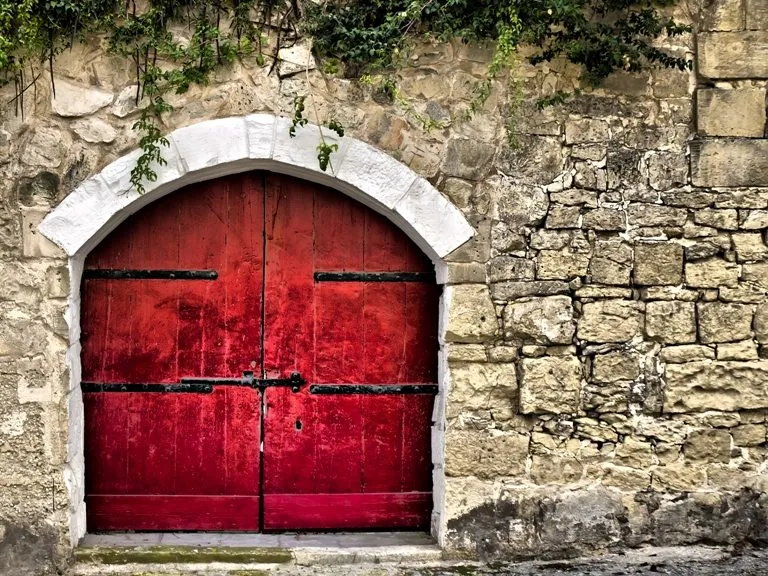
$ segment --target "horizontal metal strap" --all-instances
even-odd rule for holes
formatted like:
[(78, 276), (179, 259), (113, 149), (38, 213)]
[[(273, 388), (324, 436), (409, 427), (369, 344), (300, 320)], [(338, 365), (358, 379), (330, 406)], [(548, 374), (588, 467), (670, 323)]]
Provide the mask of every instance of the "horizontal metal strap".
[(86, 269), (83, 273), (84, 279), (106, 279), (119, 280), (146, 279), (169, 280), (216, 280), (219, 274), (214, 270), (176, 270), (154, 269)]
[(213, 391), (213, 386), (209, 384), (197, 383), (172, 383), (168, 384), (154, 383), (128, 384), (118, 383), (81, 382), (82, 391), (88, 393), (111, 392), (134, 393), (138, 392), (143, 393), (210, 393)]
[(380, 395), (395, 395), (418, 394), (437, 395), (439, 386), (431, 384), (401, 384), (383, 385), (361, 384), (341, 384), (339, 385), (323, 384), (310, 385), (309, 390), (311, 394), (328, 395), (344, 395), (357, 394)]
[(314, 272), (314, 280), (317, 282), (409, 282), (432, 283), (436, 280), (434, 272)]

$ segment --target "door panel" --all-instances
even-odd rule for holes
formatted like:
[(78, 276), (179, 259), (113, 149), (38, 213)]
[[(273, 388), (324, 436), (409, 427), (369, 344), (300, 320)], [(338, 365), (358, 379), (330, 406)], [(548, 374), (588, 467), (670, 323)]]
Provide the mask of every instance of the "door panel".
[[(260, 176), (237, 176), (198, 185), (156, 202), (122, 224), (87, 259), (83, 283), (83, 373), (86, 420), (86, 495), (89, 530), (258, 530), (259, 499), (260, 392), (255, 389), (230, 386), (214, 387), (208, 392), (178, 392), (182, 377), (238, 377), (261, 364), (261, 299), (263, 243), (263, 188)], [(216, 279), (170, 279), (167, 271), (215, 271)], [(132, 391), (145, 384), (166, 384), (173, 392)], [(108, 277), (110, 271), (143, 276), (137, 279)], [(125, 384), (124, 391), (104, 391), (104, 384)]]
[[(288, 177), (256, 172), (194, 185), (152, 204), (124, 223), (88, 256), (83, 283), (83, 384), (86, 414), (86, 495), (89, 530), (293, 530), (426, 528), (430, 521), (432, 478), (430, 427), (436, 377), (438, 292), (430, 263), (395, 225), (340, 193)], [(296, 371), (307, 381), (300, 389), (263, 383), (265, 379), (286, 377)]]
[(358, 385), (433, 384), (436, 380), (437, 291), (434, 283), (360, 280), (327, 281), (316, 278), (316, 273), (422, 273), (429, 279), (430, 263), (399, 230), (386, 220), (340, 194), (292, 179), (270, 175), (266, 189), (265, 368), (268, 374), (299, 370), (309, 383), (297, 393), (287, 389), (267, 389), (264, 429), (264, 530), (303, 529), (414, 528), (427, 526), (431, 509), (430, 427), (433, 398), (430, 394), (371, 394), (367, 393), (313, 394), (311, 384)]

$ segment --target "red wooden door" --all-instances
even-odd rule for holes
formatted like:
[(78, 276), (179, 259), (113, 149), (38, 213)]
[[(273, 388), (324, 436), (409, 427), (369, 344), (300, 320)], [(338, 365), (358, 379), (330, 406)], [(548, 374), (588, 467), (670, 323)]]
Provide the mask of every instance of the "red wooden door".
[[(436, 367), (437, 292), (429, 274), (430, 264), (408, 239), (388, 221), (336, 192), (286, 177), (256, 172), (191, 186), (153, 204), (125, 222), (87, 258), (83, 284), (83, 387), (86, 411), (86, 495), (89, 530), (258, 530), (427, 527), (431, 508), (430, 426)], [(296, 370), (306, 382), (298, 389), (280, 380)]]

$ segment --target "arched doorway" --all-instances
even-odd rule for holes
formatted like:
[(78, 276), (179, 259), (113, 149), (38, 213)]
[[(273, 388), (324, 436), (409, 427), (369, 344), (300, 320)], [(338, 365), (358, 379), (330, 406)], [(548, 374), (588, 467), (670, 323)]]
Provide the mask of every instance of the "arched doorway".
[(287, 176), (258, 171), (197, 183), (156, 201), (121, 224), (87, 257), (82, 283), (82, 358), (85, 407), (86, 503), (90, 530), (306, 530), (428, 527), (432, 507), (430, 437), (433, 396), (436, 391), (438, 292), (430, 260), (389, 220), (336, 191)]

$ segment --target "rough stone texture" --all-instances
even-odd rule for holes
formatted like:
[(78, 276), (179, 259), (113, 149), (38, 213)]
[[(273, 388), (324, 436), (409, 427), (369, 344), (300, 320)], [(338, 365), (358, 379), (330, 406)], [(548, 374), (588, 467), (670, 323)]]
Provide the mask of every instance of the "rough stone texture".
[[(449, 552), (492, 558), (516, 556), (555, 558), (625, 546), (766, 542), (766, 412), (768, 405), (768, 139), (765, 130), (766, 9), (764, 0), (706, 0), (697, 26), (708, 33), (664, 39), (665, 46), (698, 59), (699, 73), (661, 70), (615, 74), (600, 88), (541, 112), (533, 105), (537, 97), (576, 86), (577, 67), (559, 59), (533, 67), (522, 57), (523, 113), (517, 118), (520, 146), (510, 149), (505, 140), (508, 86), (500, 81), (475, 121), (461, 120), (492, 52), (467, 45), (433, 43), (416, 48), (399, 86), (416, 110), (446, 122), (444, 129), (425, 132), (398, 108), (355, 81), (321, 74), (312, 58), (309, 77), (322, 119), (338, 117), (356, 142), (343, 141), (334, 156), (335, 173), (317, 176), (348, 183), (396, 220), (445, 240), (438, 257), (438, 280), (444, 281), (438, 395), (434, 413), (435, 536)], [(24, 565), (23, 575), (60, 569), (84, 526), (82, 495), (82, 405), (66, 353), (77, 355), (77, 311), (66, 308), (76, 286), (63, 251), (46, 240), (36, 226), (63, 199), (89, 198), (80, 210), (67, 246), (74, 251), (102, 224), (93, 217), (100, 202), (128, 203), (139, 197), (107, 194), (98, 179), (85, 181), (105, 169), (105, 182), (124, 187), (135, 157), (121, 158), (136, 145), (135, 79), (96, 45), (62, 53), (55, 101), (43, 81), (25, 95), (25, 115), (0, 115), (0, 169), (4, 186), (0, 208), (0, 515), (0, 573)], [(184, 171), (272, 156), (309, 174), (317, 173), (317, 132), (308, 126), (289, 139), (286, 120), (252, 113), (291, 117), (293, 94), (306, 93), (306, 43), (283, 49), (276, 74), (249, 61), (235, 63), (206, 86), (174, 97), (174, 110), (163, 117), (163, 130), (174, 134), (157, 186)], [(448, 255), (468, 230), (447, 229), (445, 216), (461, 212), (474, 229), (475, 237)], [(10, 102), (12, 85), (0, 95)]]
[(582, 316), (578, 321), (577, 336), (580, 340), (595, 342), (627, 342), (641, 333), (643, 325), (642, 307), (637, 302), (621, 300), (607, 300), (584, 304)]
[(746, 78), (768, 78), (768, 31), (748, 31), (744, 32), (720, 32), (699, 34), (697, 59), (700, 73), (706, 78), (715, 79)]
[(726, 187), (731, 186), (768, 186), (768, 140), (762, 139), (725, 140), (708, 139), (691, 142), (691, 153), (692, 181), (694, 185), (703, 187), (710, 186)]
[(651, 339), (670, 344), (681, 344), (695, 342), (697, 332), (695, 306), (693, 302), (666, 301), (656, 301), (646, 303), (645, 330), (647, 336)]
[(657, 244), (639, 244), (635, 246), (634, 260), (635, 266), (634, 279), (636, 283), (643, 285), (653, 285), (680, 284), (682, 277), (683, 255), (683, 246), (673, 243)]
[(764, 135), (766, 120), (766, 91), (764, 87), (746, 87), (731, 90), (715, 89), (702, 89), (697, 92), (697, 117), (699, 134), (710, 136), (754, 137), (759, 138)]
[(525, 359), (521, 362), (522, 370), (520, 393), (520, 409), (523, 414), (545, 413), (566, 414), (574, 413), (578, 410), (579, 396), (583, 374), (583, 368), (578, 358), (571, 356), (560, 358), (553, 358), (549, 357)]
[(520, 339), (526, 341), (532, 341), (539, 344), (571, 344), (575, 329), (573, 318), (572, 300), (567, 296), (554, 296), (527, 301), (519, 301), (509, 304), (504, 312), (505, 337), (509, 339)]

